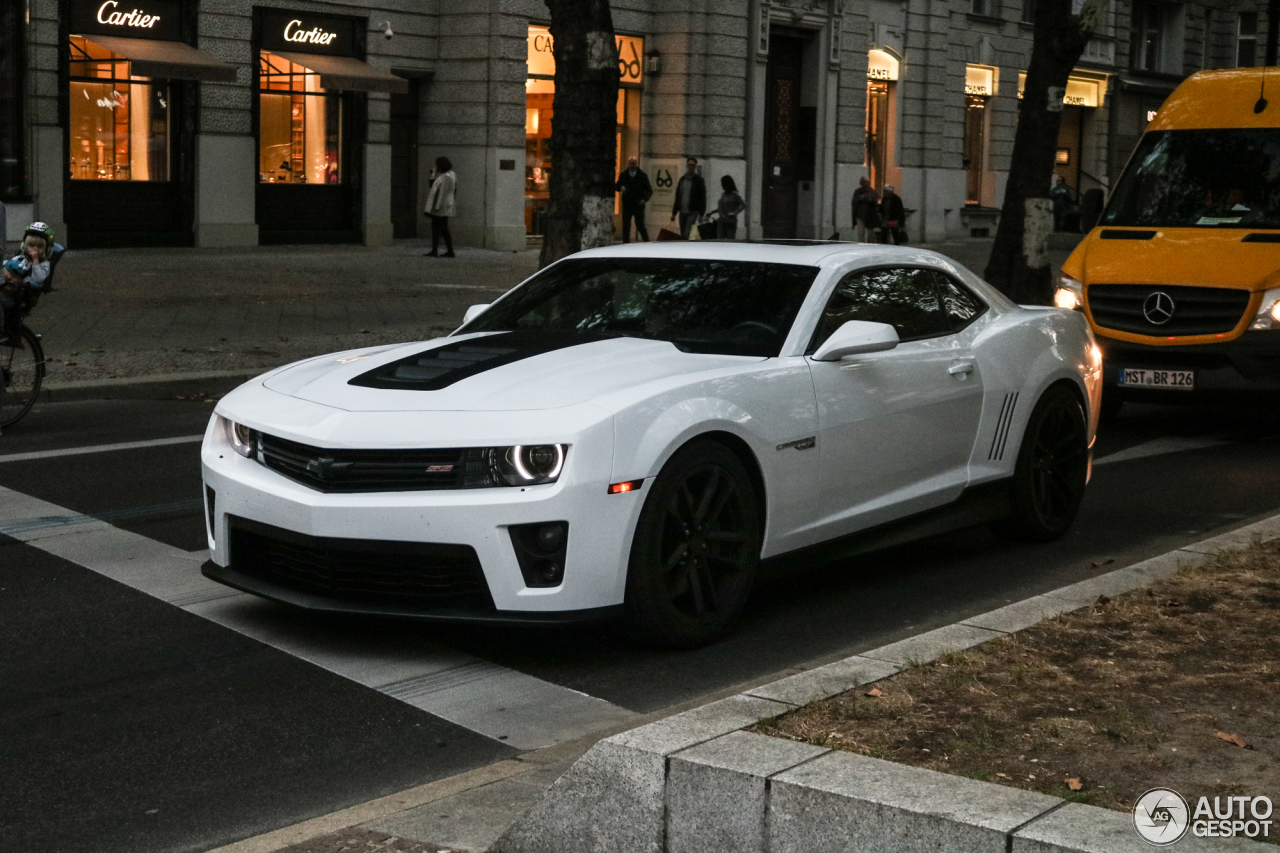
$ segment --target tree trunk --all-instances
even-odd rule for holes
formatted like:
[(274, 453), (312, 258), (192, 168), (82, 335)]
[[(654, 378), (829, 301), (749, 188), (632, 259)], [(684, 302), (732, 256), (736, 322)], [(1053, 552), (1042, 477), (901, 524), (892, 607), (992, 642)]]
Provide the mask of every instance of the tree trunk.
[(1019, 304), (1051, 304), (1053, 292), (1052, 272), (1048, 255), (1048, 237), (1054, 227), (1050, 191), (1066, 84), (1105, 8), (1105, 0), (1086, 0), (1079, 16), (1071, 14), (1072, 0), (1036, 0), (1032, 54), (1021, 99), (1010, 170), (999, 225), (985, 274), (988, 281)]
[(545, 0), (552, 16), (550, 25), (556, 69), (552, 132), (549, 142), (551, 154), (550, 195), (540, 261), (543, 267), (576, 251), (612, 243), (613, 229), (616, 105), (620, 75), (609, 0)]

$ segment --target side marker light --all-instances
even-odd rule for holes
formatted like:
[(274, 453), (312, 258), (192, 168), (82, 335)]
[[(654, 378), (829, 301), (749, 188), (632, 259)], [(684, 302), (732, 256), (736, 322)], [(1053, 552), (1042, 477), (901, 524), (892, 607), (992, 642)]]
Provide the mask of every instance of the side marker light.
[(612, 484), (608, 487), (608, 494), (617, 494), (639, 490), (643, 484), (644, 480), (636, 480), (634, 481), (629, 481)]

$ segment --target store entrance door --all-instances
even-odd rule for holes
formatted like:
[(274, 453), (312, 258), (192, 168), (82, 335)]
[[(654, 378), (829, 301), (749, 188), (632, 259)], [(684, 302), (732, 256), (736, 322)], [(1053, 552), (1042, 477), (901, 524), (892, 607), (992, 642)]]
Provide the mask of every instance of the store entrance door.
[(1085, 108), (1074, 106), (1063, 106), (1055, 159), (1054, 173), (1063, 177), (1075, 196), (1080, 192), (1080, 162), (1083, 121)]
[(962, 163), (966, 173), (966, 205), (982, 206), (983, 198), (986, 147), (985, 142), (986, 120), (986, 97), (966, 95), (965, 102)]
[(418, 209), (418, 138), (419, 118), (417, 81), (410, 81), (408, 94), (391, 94), (391, 216), (393, 224), (393, 236), (398, 239), (417, 237), (417, 224), (421, 216)]
[(886, 181), (887, 155), (889, 141), (888, 128), (889, 83), (876, 81), (868, 82), (866, 114), (866, 159), (869, 169), (871, 186), (881, 191)]
[(766, 86), (764, 173), (762, 208), (762, 223), (765, 238), (792, 238), (796, 237), (799, 171), (801, 156), (801, 76), (803, 41), (794, 37), (774, 36), (770, 38)]

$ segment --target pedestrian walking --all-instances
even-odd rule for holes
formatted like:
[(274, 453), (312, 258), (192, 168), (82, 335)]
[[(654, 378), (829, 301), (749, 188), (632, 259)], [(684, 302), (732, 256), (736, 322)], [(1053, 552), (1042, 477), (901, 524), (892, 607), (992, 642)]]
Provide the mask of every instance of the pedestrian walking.
[(653, 193), (649, 178), (645, 172), (639, 168), (637, 157), (631, 157), (628, 161), (628, 167), (619, 176), (614, 188), (621, 196), (623, 243), (629, 243), (632, 222), (634, 218), (638, 239), (643, 242), (649, 241), (645, 218), (646, 205)]
[(1050, 192), (1054, 222), (1054, 231), (1060, 232), (1065, 230), (1065, 223), (1072, 201), (1072, 189), (1067, 185), (1064, 176), (1057, 175), (1053, 186)]
[(857, 241), (862, 243), (875, 241), (879, 220), (878, 210), (880, 199), (880, 194), (872, 185), (868, 177), (861, 177), (859, 187), (854, 191), (852, 199), (852, 214), (856, 232)]
[(446, 251), (442, 257), (449, 258), (455, 257), (449, 225), (449, 218), (454, 215), (455, 207), (456, 178), (451, 162), (447, 157), (438, 157), (436, 161), (435, 176), (431, 186), (423, 213), (431, 219), (432, 227), (432, 249), (426, 256), (437, 257), (440, 240), (445, 241)]
[(723, 240), (736, 240), (737, 216), (746, 209), (745, 201), (738, 191), (734, 179), (728, 175), (724, 175), (721, 179), (722, 194), (717, 204), (717, 238)]
[(903, 203), (900, 197), (896, 195), (895, 188), (886, 184), (880, 206), (879, 213), (883, 223), (884, 241), (899, 245), (907, 242), (907, 234), (905, 230), (905, 223), (906, 215)]
[(703, 178), (697, 174), (697, 157), (688, 157), (686, 164), (686, 172), (677, 184), (671, 219), (674, 223), (678, 215), (681, 238), (689, 239), (691, 228), (705, 212), (707, 204), (706, 186)]

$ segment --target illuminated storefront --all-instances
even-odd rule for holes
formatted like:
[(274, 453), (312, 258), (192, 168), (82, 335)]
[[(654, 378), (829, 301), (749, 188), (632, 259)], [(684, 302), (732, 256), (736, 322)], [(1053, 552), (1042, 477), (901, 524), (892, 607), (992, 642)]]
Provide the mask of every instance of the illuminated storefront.
[(182, 245), (191, 243), (193, 190), (191, 114), (195, 80), (235, 80), (235, 69), (186, 43), (182, 4), (163, 0), (129, 3), (127, 11), (115, 0), (97, 0), (72, 7), (67, 66), (68, 237), (80, 245)]
[[(549, 202), (549, 181), (551, 158), (549, 146), (553, 117), (555, 63), (552, 38), (547, 26), (529, 25), (528, 30), (525, 129), (525, 225), (527, 234), (542, 235), (542, 220)], [(617, 102), (616, 166), (615, 173), (620, 171), (630, 157), (640, 155), (641, 96), (644, 71), (644, 40), (639, 36), (617, 35), (616, 40), (619, 57), (620, 83)]]
[(406, 92), (408, 82), (357, 59), (357, 35), (365, 23), (360, 19), (278, 10), (257, 10), (258, 53), (256, 97), (258, 181), (256, 211), (260, 242), (347, 242), (359, 240), (360, 197), (354, 190), (358, 160), (351, 155), (364, 141), (354, 115), (363, 105), (356, 91)]
[(988, 100), (997, 94), (999, 70), (993, 67), (969, 64), (966, 68), (964, 91), (965, 103), (962, 151), (962, 164), (966, 174), (965, 205), (988, 207), (994, 205), (994, 184), (988, 180)]
[(895, 128), (895, 83), (899, 79), (900, 63), (889, 51), (874, 48), (868, 52), (867, 87), (865, 163), (872, 186), (878, 190), (891, 181), (889, 175), (894, 160), (892, 153)]
[[(1108, 74), (1077, 71), (1069, 76), (1063, 99), (1063, 108), (1055, 155), (1054, 174), (1062, 177), (1075, 195), (1090, 189), (1106, 189), (1101, 179), (1091, 174), (1086, 162), (1091, 152), (1087, 151), (1092, 135), (1092, 124), (1096, 110), (1103, 106), (1108, 86)], [(1020, 71), (1018, 77), (1018, 99), (1022, 98), (1025, 85), (1026, 72)]]

